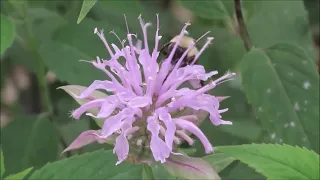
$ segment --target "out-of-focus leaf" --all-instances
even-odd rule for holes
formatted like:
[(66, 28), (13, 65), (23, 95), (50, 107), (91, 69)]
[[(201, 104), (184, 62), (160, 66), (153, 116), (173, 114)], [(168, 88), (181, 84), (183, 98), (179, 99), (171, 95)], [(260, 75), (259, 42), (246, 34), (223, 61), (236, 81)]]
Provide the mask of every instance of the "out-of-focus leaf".
[[(225, 83), (220, 85), (209, 93), (215, 96), (232, 96), (228, 98), (220, 103), (220, 109), (229, 108), (229, 110), (221, 115), (224, 120), (228, 120), (235, 123), (240, 123), (243, 121), (254, 121), (250, 114), (250, 109), (248, 105), (246, 97), (243, 91), (242, 91), (237, 88), (232, 88), (229, 81)], [(205, 134), (212, 144), (212, 145), (216, 146), (231, 145), (235, 145), (247, 143), (251, 143), (252, 142), (242, 136), (238, 137), (231, 133), (222, 129), (223, 127), (229, 125), (214, 126), (208, 117), (200, 126), (201, 129)], [(194, 146), (198, 151), (195, 155), (200, 156), (204, 156), (205, 154), (203, 146), (201, 142), (197, 141)], [(229, 126), (225, 128), (230, 128)]]
[(235, 159), (222, 153), (214, 153), (214, 154), (203, 157), (203, 160), (207, 161), (214, 169), (218, 174), (221, 171), (233, 162)]
[[(44, 8), (28, 8), (27, 12), (31, 22), (32, 22), (32, 29), (35, 36), (40, 45), (40, 47), (45, 46), (49, 42), (51, 42), (53, 37), (53, 33), (57, 28), (68, 22), (62, 17), (58, 15), (56, 12), (50, 11)], [(25, 46), (27, 37), (25, 28), (20, 25), (16, 25), (16, 31), (17, 35), (20, 41), (17, 40), (13, 43), (12, 47), (7, 50), (6, 54), (10, 57), (10, 61), (14, 64), (22, 65), (32, 72), (36, 72), (36, 67), (33, 55), (29, 52)]]
[(42, 119), (34, 117), (23, 116), (15, 118), (12, 122), (3, 129), (2, 130), (2, 135), (1, 140), (3, 153), (6, 159), (4, 159), (6, 170), (5, 174), (7, 175), (16, 173), (21, 171), (29, 167), (39, 167), (43, 165), (48, 162), (56, 160), (58, 155), (58, 143), (55, 126), (47, 119)]
[(142, 165), (134, 165), (123, 161), (120, 165), (116, 166), (116, 155), (113, 154), (111, 150), (109, 151), (100, 150), (95, 152), (83, 154), (84, 155), (76, 155), (70, 158), (61, 160), (56, 162), (47, 164), (42, 168), (36, 171), (32, 175), (29, 179), (142, 179)]
[(94, 59), (86, 54), (85, 54), (80, 50), (76, 48), (69, 45), (56, 42), (52, 42), (45, 45), (41, 47), (39, 51), (41, 57), (52, 72), (54, 72), (59, 80), (68, 82), (72, 84), (88, 85), (97, 79), (104, 79), (103, 73), (98, 70), (99, 69), (94, 68), (92, 64), (87, 63), (83, 62), (79, 62), (80, 59)]
[(195, 13), (195, 15), (205, 18), (210, 19), (223, 19), (227, 17), (228, 15), (228, 13), (225, 8), (224, 5), (221, 0), (213, 0), (215, 1), (209, 0), (196, 1), (184, 0), (180, 0), (180, 3), (185, 7)]
[(0, 24), (1, 22), (0, 30), (1, 34), (0, 47), (0, 55), (4, 55), (3, 54), (7, 48), (9, 48), (12, 44), (14, 40), (15, 36), (15, 27), (12, 21), (7, 17), (1, 14), (0, 17)]
[(14, 6), (19, 6), (27, 2), (25, 1), (27, 0), (8, 0), (9, 4), (10, 3)]
[(209, 164), (205, 161), (203, 159), (199, 158), (188, 157), (187, 155), (171, 155), (166, 161), (163, 165), (169, 172), (172, 175), (178, 177), (189, 179), (221, 179), (220, 177), (210, 164)]
[(309, 22), (311, 26), (314, 25), (319, 25), (320, 17), (319, 18), (320, 5), (319, 1), (315, 1), (305, 0), (303, 1), (305, 6), (305, 7), (308, 12), (309, 18)]
[(232, 120), (233, 124), (230, 126), (220, 126), (218, 127), (221, 131), (226, 132), (235, 136), (238, 137), (252, 141), (258, 140), (257, 139), (262, 132), (262, 128), (253, 121), (247, 121), (243, 120), (239, 121), (239, 118), (229, 118)]
[[(58, 79), (69, 82), (71, 84), (83, 85), (87, 86), (95, 80), (104, 80), (109, 78), (102, 71), (94, 67), (92, 64), (84, 62), (79, 62), (79, 60), (95, 60), (97, 56), (98, 56), (104, 59), (109, 59), (109, 54), (104, 45), (97, 35), (94, 34), (94, 30), (97, 26), (99, 29), (106, 28), (110, 30), (117, 28), (107, 24), (85, 19), (78, 26), (67, 25), (60, 28), (55, 32), (54, 41), (48, 41), (42, 45), (39, 51), (42, 58), (50, 70), (56, 74)], [(119, 42), (115, 36), (111, 34), (106, 34), (106, 38), (108, 42), (117, 44)]]
[(308, 30), (308, 14), (304, 7), (303, 0), (282, 0), (280, 1), (253, 1), (257, 2), (255, 8), (255, 13), (250, 20), (247, 25), (250, 37), (256, 47), (267, 48), (279, 42), (285, 42), (297, 44), (301, 47), (312, 56), (314, 53), (310, 34)]
[(44, 8), (29, 8), (28, 11), (28, 15), (32, 21), (32, 25), (33, 31), (36, 36), (35, 37), (41, 45), (43, 42), (45, 47), (46, 44), (44, 43), (48, 42), (52, 41), (54, 34), (54, 33), (57, 29), (58, 28), (68, 23), (64, 18), (64, 17), (60, 15), (56, 12), (48, 10)]
[[(103, 31), (105, 37), (110, 46), (112, 43), (120, 47), (122, 46), (119, 41), (115, 35), (109, 32), (113, 31), (122, 39), (126, 38), (126, 28), (119, 25), (107, 22), (100, 21), (96, 21), (89, 19), (84, 19), (81, 23), (76, 26), (72, 25), (73, 24), (68, 24), (57, 29), (54, 35), (54, 39), (59, 42), (65, 44), (69, 45), (81, 51), (82, 53), (87, 55), (89, 57), (84, 57), (80, 60), (93, 60), (98, 56), (106, 60), (110, 58), (109, 53), (106, 48), (104, 44), (98, 36), (98, 35), (94, 33), (95, 28), (100, 31)], [(138, 20), (136, 20), (136, 24), (138, 24)], [(78, 58), (77, 63), (79, 59)]]
[[(266, 48), (280, 42), (288, 42), (296, 44), (302, 47), (306, 51), (308, 56), (314, 56), (315, 54), (311, 39), (310, 31), (308, 31), (308, 27), (307, 14), (303, 6), (302, 0), (297, 0), (293, 1), (289, 0), (275, 1), (247, 1), (242, 1), (243, 7), (243, 11), (248, 11), (250, 17), (246, 21), (250, 37), (256, 47)], [(245, 52), (243, 43), (239, 37), (238, 28), (235, 19), (233, 1), (222, 1), (230, 15), (230, 19), (222, 21), (224, 25), (222, 29), (220, 25), (215, 24), (210, 21), (205, 21), (203, 22), (199, 20), (193, 22), (188, 31), (189, 31), (191, 36), (196, 38), (210, 29), (212, 35), (215, 39), (207, 50), (200, 56), (199, 61), (201, 64), (205, 65), (206, 69), (216, 69), (222, 72), (235, 68), (242, 58)]]
[(4, 163), (4, 159), (2, 150), (0, 148), (0, 177), (1, 179), (3, 175), (5, 170)]
[(247, 164), (258, 172), (270, 179), (319, 179), (319, 155), (312, 151), (310, 151), (304, 148), (290, 146), (288, 145), (262, 144), (249, 144), (251, 145), (228, 146), (220, 147), (216, 147), (216, 150), (230, 156), (243, 162)]
[[(154, 17), (148, 17), (140, 1), (100, 1), (98, 6), (97, 7), (97, 14), (101, 19), (102, 22), (107, 23), (114, 26), (109, 28), (111, 29), (106, 29), (107, 33), (108, 32), (114, 29), (114, 27), (119, 27), (125, 31), (126, 31), (126, 26), (125, 22), (124, 15), (126, 16), (129, 28), (130, 33), (141, 33), (141, 27), (139, 22), (137, 18), (138, 18), (140, 14), (145, 20), (145, 21), (149, 21), (150, 20), (145, 18), (150, 18), (155, 19), (157, 14), (153, 11)], [(126, 38), (126, 36), (119, 36), (123, 38), (120, 39)], [(114, 31), (118, 33), (117, 29)]]
[(5, 178), (7, 180), (21, 180), (25, 178), (23, 177), (25, 177), (30, 173), (33, 168), (32, 167), (27, 169), (26, 169), (21, 172), (18, 172), (20, 173), (10, 175)]
[(98, 1), (96, 0), (83, 0), (83, 2), (80, 13), (78, 18), (77, 23), (78, 24), (82, 21), (90, 10), (95, 4)]
[[(172, 14), (162, 8), (157, 1), (99, 1), (99, 5), (94, 8), (94, 12), (98, 19), (103, 23), (109, 24), (109, 26), (104, 27), (106, 32), (108, 32), (114, 29), (121, 39), (126, 38), (126, 35), (118, 30), (119, 27), (122, 31), (126, 32), (126, 23), (124, 18), (124, 14), (126, 16), (129, 32), (137, 35), (138, 39), (142, 39), (142, 30), (138, 18), (140, 15), (144, 22), (151, 22), (153, 25), (148, 27), (148, 36), (149, 48), (153, 48), (154, 44), (156, 27), (156, 13), (159, 13), (160, 25), (160, 33), (163, 37), (161, 41), (165, 43), (173, 37), (168, 37), (168, 33), (174, 31), (174, 27), (169, 23), (174, 23), (175, 19), (172, 18)], [(107, 37), (110, 39), (113, 35)], [(163, 45), (160, 42), (159, 46)], [(179, 29), (180, 32), (180, 26)]]
[(256, 115), (260, 120), (262, 125), (269, 133), (272, 142), (282, 142), (293, 145), (297, 145), (306, 147), (310, 147), (317, 152), (319, 152), (319, 76), (316, 70), (314, 62), (308, 57), (302, 49), (290, 44), (277, 44), (265, 50), (259, 49), (254, 49), (246, 55), (242, 61), (241, 69), (243, 80), (243, 85), (249, 101), (253, 106)]

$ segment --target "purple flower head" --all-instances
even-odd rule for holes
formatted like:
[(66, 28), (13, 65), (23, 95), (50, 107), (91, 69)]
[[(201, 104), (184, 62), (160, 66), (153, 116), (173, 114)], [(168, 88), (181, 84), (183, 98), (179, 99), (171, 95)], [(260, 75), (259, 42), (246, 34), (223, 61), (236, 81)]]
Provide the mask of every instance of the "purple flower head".
[[(207, 112), (212, 123), (217, 126), (223, 124), (232, 124), (231, 122), (222, 120), (220, 114), (228, 110), (226, 109), (219, 110), (219, 103), (225, 97), (216, 97), (207, 93), (219, 84), (230, 79), (235, 73), (228, 73), (217, 79), (211, 80), (212, 76), (218, 74), (218, 71), (206, 72), (203, 66), (194, 64), (207, 46), (209, 45), (213, 38), (209, 37), (204, 45), (196, 55), (193, 63), (183, 67), (180, 66), (188, 51), (194, 47), (196, 43), (191, 43), (187, 50), (177, 62), (176, 64), (172, 64), (173, 59), (178, 43), (174, 45), (172, 50), (166, 59), (159, 61), (159, 40), (162, 38), (159, 35), (159, 17), (157, 16), (157, 27), (154, 48), (149, 50), (147, 35), (147, 28), (152, 24), (148, 23), (144, 23), (139, 15), (139, 20), (141, 25), (143, 36), (143, 41), (138, 40), (134, 46), (133, 39), (138, 37), (128, 32), (126, 40), (129, 44), (125, 45), (125, 41), (121, 41), (121, 47), (108, 43), (104, 36), (103, 31), (94, 30), (104, 44), (111, 57), (107, 60), (98, 57), (93, 61), (89, 61), (92, 65), (101, 70), (108, 76), (109, 80), (96, 80), (88, 87), (77, 94), (70, 92), (69, 93), (78, 100), (87, 100), (80, 107), (72, 112), (72, 116), (77, 119), (85, 113), (94, 118), (102, 119), (103, 124), (102, 129), (97, 131), (91, 130), (82, 133), (65, 151), (81, 147), (90, 143), (95, 142), (104, 143), (114, 139), (114, 152), (118, 157), (118, 164), (125, 160), (129, 156), (129, 147), (141, 148), (142, 146), (151, 152), (155, 160), (164, 163), (171, 154), (175, 154), (176, 147), (182, 142), (185, 141), (191, 145), (195, 142), (189, 135), (194, 134), (202, 143), (206, 153), (211, 153), (213, 149), (212, 145), (204, 134), (198, 127), (199, 123), (199, 117), (195, 115), (199, 112)], [(110, 95), (97, 98), (93, 98), (93, 94), (98, 90), (108, 91)], [(186, 28), (191, 24), (187, 23), (183, 28), (177, 39), (177, 42), (186, 34)], [(207, 84), (201, 87), (192, 86), (198, 82), (210, 80)], [(119, 58), (125, 59), (125, 63), (119, 62)], [(98, 113), (92, 113), (91, 109), (95, 109)]]

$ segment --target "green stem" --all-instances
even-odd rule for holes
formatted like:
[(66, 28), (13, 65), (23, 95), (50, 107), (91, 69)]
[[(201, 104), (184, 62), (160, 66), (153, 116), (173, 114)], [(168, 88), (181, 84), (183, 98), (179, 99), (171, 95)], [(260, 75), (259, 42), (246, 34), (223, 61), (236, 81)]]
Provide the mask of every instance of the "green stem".
[(35, 37), (33, 33), (30, 20), (27, 14), (28, 13), (25, 13), (24, 24), (24, 26), (27, 32), (28, 40), (28, 45), (30, 53), (33, 55), (35, 61), (36, 67), (36, 72), (37, 82), (40, 90), (41, 106), (43, 111), (48, 113), (51, 114), (52, 112), (52, 106), (49, 93), (49, 89), (47, 85), (46, 78), (46, 71), (45, 66), (39, 54), (38, 53), (38, 45)]
[(47, 85), (46, 78), (46, 72), (45, 67), (38, 53), (36, 52), (35, 51), (36, 68), (36, 72), (38, 84), (40, 90), (40, 94), (42, 107), (45, 112), (52, 113), (52, 106), (49, 93), (49, 89)]
[(241, 1), (239, 0), (234, 0), (234, 6), (236, 17), (238, 24), (239, 33), (241, 38), (244, 43), (245, 48), (248, 53), (252, 47), (252, 43), (249, 36), (246, 26), (243, 16), (242, 12)]
[[(36, 38), (33, 33), (32, 28), (32, 22), (31, 22), (27, 12), (28, 8), (27, 2), (24, 2), (21, 9), (18, 9), (19, 12), (24, 21), (23, 25), (26, 31), (27, 35), (27, 42), (25, 48), (31, 53), (34, 58), (36, 66), (36, 74), (38, 86), (40, 90), (41, 108), (42, 112), (39, 115), (39, 117), (46, 118), (48, 118), (56, 127), (58, 137), (60, 142), (65, 149), (67, 145), (67, 144), (63, 137), (61, 131), (60, 133), (59, 127), (54, 121), (53, 107), (52, 104), (50, 97), (49, 90), (46, 80), (46, 68), (38, 52), (38, 49), (39, 45)], [(67, 152), (66, 154), (67, 158), (71, 156), (71, 152)]]
[(144, 168), (147, 175), (148, 180), (155, 180), (155, 179), (152, 169), (148, 164), (144, 164)]

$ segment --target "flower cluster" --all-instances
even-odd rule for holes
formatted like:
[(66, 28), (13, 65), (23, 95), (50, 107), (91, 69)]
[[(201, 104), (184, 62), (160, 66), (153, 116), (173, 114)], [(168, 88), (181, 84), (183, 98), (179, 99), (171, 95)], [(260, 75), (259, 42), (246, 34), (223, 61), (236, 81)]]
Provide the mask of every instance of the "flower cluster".
[[(109, 45), (104, 36), (103, 31), (94, 30), (104, 44), (111, 57), (109, 60), (100, 59), (98, 56), (96, 61), (90, 61), (96, 68), (102, 70), (111, 80), (96, 80), (88, 87), (79, 94), (72, 93), (72, 96), (78, 99), (84, 99), (88, 101), (72, 112), (73, 118), (78, 119), (83, 114), (102, 120), (103, 124), (101, 130), (91, 130), (83, 132), (65, 151), (78, 148), (87, 144), (94, 142), (104, 143), (114, 138), (114, 151), (117, 155), (119, 164), (127, 158), (129, 153), (129, 146), (144, 147), (150, 150), (155, 160), (163, 163), (170, 155), (181, 142), (185, 141), (192, 145), (194, 141), (189, 135), (194, 134), (202, 143), (206, 153), (212, 152), (213, 148), (206, 136), (197, 126), (200, 120), (196, 114), (200, 112), (205, 112), (209, 114), (209, 118), (213, 124), (217, 126), (221, 124), (232, 124), (231, 122), (222, 120), (220, 114), (228, 110), (226, 109), (219, 110), (219, 103), (224, 97), (216, 97), (207, 93), (210, 90), (214, 88), (219, 84), (231, 78), (235, 73), (228, 73), (212, 81), (211, 76), (218, 74), (218, 71), (206, 72), (203, 66), (194, 63), (213, 39), (209, 37), (204, 45), (196, 55), (193, 64), (182, 67), (180, 65), (190, 49), (194, 47), (196, 43), (191, 43), (183, 55), (178, 59), (176, 64), (171, 63), (175, 52), (181, 39), (185, 34), (188, 22), (183, 28), (177, 39), (177, 41), (167, 58), (163, 59), (160, 64), (158, 47), (161, 36), (159, 36), (159, 18), (157, 15), (157, 27), (154, 47), (151, 51), (148, 46), (147, 33), (147, 29), (150, 23), (144, 23), (140, 16), (139, 19), (142, 29), (143, 41), (138, 41), (134, 46), (133, 39), (138, 37), (128, 32), (127, 37), (128, 45), (123, 44), (126, 41), (121, 41), (122, 48), (119, 49), (115, 44)], [(108, 91), (111, 95), (99, 98), (92, 98), (92, 94), (98, 90)], [(199, 87), (185, 86), (188, 82), (201, 81), (209, 81), (206, 85)], [(98, 113), (94, 114), (87, 111), (94, 108), (98, 109)], [(125, 59), (124, 63), (119, 62), (119, 58)]]

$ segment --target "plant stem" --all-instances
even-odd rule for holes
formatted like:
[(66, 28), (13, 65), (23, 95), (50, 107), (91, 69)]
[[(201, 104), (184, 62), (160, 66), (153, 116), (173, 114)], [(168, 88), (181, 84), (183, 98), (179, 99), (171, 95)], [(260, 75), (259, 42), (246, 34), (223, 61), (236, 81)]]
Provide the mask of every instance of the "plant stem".
[(41, 104), (44, 111), (47, 112), (52, 113), (52, 106), (50, 98), (49, 91), (46, 80), (46, 74), (45, 67), (38, 53), (36, 52), (35, 51), (36, 61), (36, 70), (38, 85), (40, 90)]
[[(54, 121), (53, 112), (53, 108), (50, 97), (49, 90), (46, 80), (46, 68), (38, 52), (38, 48), (39, 46), (35, 37), (32, 30), (32, 23), (29, 18), (27, 12), (28, 7), (26, 3), (24, 3), (24, 11), (21, 13), (24, 14), (24, 28), (26, 29), (28, 41), (27, 46), (26, 46), (28, 51), (33, 55), (35, 61), (36, 67), (36, 75), (38, 86), (40, 90), (41, 107), (41, 111), (42, 111), (39, 115), (40, 117), (44, 117), (48, 118), (51, 122), (52, 124), (56, 126), (57, 134), (58, 137), (60, 142), (65, 149), (68, 146), (61, 133), (58, 126)], [(71, 156), (71, 152), (67, 152), (65, 156), (70, 157)]]
[(147, 164), (142, 165), (144, 166), (145, 171), (147, 175), (148, 180), (155, 180), (155, 179), (152, 169), (148, 164)]
[(29, 50), (32, 54), (34, 58), (36, 66), (36, 74), (38, 86), (40, 90), (40, 94), (42, 111), (46, 112), (50, 114), (52, 113), (52, 106), (50, 98), (49, 91), (46, 80), (46, 71), (45, 66), (41, 59), (40, 55), (38, 53), (38, 45), (35, 37), (32, 30), (30, 19), (27, 14), (25, 11), (24, 26), (27, 32), (28, 40), (28, 44)]
[(236, 15), (236, 18), (238, 23), (239, 33), (242, 40), (243, 40), (246, 51), (249, 52), (252, 47), (252, 43), (249, 36), (244, 20), (242, 12), (241, 3), (241, 1), (239, 0), (234, 0), (234, 7)]
[[(27, 31), (28, 35), (29, 47), (30, 52), (33, 56), (35, 60), (36, 66), (36, 75), (38, 86), (40, 90), (41, 109), (47, 116), (52, 123), (52, 124), (56, 126), (57, 134), (58, 137), (60, 142), (64, 149), (68, 147), (68, 146), (60, 132), (59, 129), (58, 125), (55, 124), (53, 116), (53, 108), (50, 97), (49, 90), (46, 80), (46, 71), (45, 66), (40, 56), (37, 51), (37, 47), (36, 40), (34, 36), (29, 22), (26, 19), (25, 23), (25, 27)], [(71, 156), (71, 152), (66, 152), (66, 157), (70, 157)]]

